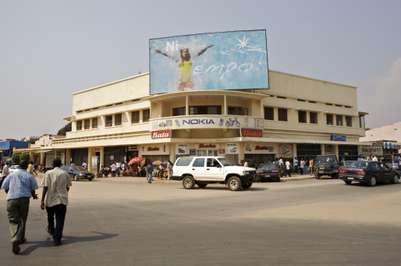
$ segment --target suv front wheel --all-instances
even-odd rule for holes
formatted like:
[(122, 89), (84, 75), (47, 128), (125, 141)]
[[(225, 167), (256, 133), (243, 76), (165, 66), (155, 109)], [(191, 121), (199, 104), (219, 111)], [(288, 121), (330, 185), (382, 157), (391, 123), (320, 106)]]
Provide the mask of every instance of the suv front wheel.
[(228, 179), (227, 184), (228, 188), (232, 191), (238, 191), (242, 189), (242, 184), (240, 178), (237, 176), (232, 176)]
[(195, 186), (195, 182), (192, 176), (191, 176), (188, 175), (184, 176), (182, 181), (183, 183), (183, 187), (186, 189), (191, 189)]

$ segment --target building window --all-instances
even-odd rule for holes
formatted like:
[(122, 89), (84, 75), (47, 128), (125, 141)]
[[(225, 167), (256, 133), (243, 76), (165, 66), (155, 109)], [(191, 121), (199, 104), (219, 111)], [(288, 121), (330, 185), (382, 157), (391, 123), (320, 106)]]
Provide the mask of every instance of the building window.
[(92, 128), (98, 128), (98, 118), (96, 117), (94, 118), (92, 118)]
[(114, 116), (114, 125), (115, 125), (117, 126), (122, 124), (122, 114), (120, 113), (116, 114)]
[(221, 106), (190, 106), (190, 113), (191, 115), (206, 114), (221, 114)]
[(298, 119), (299, 123), (307, 123), (307, 116), (306, 111), (298, 111)]
[(341, 115), (336, 115), (336, 125), (339, 126), (343, 126), (343, 116)]
[(244, 107), (234, 106), (228, 106), (228, 114), (231, 115), (240, 115), (244, 116), (248, 115), (248, 108)]
[(143, 118), (143, 122), (148, 122), (150, 118), (150, 110), (148, 109), (144, 109), (142, 112)]
[(105, 126), (107, 127), (111, 127), (113, 123), (113, 117), (112, 115), (109, 115), (105, 116)]
[(326, 114), (326, 124), (329, 125), (333, 125), (334, 124), (333, 121), (333, 114)]
[(352, 117), (350, 116), (346, 116), (345, 118), (346, 122), (346, 126), (348, 127), (352, 127)]
[(310, 123), (315, 124), (319, 123), (318, 122), (318, 116), (317, 112), (311, 112), (309, 113)]
[(186, 114), (185, 109), (185, 107), (175, 107), (177, 108), (173, 108), (173, 116), (182, 116)]
[(288, 121), (288, 114), (287, 109), (283, 108), (278, 108), (278, 120), (281, 121)]
[(264, 107), (264, 119), (267, 120), (274, 120), (274, 108), (272, 107)]
[(90, 119), (85, 119), (84, 122), (84, 128), (85, 130), (90, 129)]
[(82, 130), (82, 120), (78, 120), (77, 122), (76, 120), (76, 129), (78, 130)]
[(132, 112), (131, 113), (131, 123), (139, 123), (140, 119), (140, 112), (138, 111), (134, 111)]

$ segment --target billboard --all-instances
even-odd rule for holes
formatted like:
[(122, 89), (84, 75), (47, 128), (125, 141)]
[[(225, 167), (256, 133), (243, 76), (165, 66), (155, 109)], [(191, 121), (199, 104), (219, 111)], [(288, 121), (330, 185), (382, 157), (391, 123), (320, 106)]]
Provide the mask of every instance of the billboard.
[(238, 31), (207, 33), (150, 39), (149, 44), (150, 78), (150, 94), (154, 94), (177, 91), (198, 90), (263, 89), (268, 88), (268, 64), (266, 30), (249, 30), (245, 31)]

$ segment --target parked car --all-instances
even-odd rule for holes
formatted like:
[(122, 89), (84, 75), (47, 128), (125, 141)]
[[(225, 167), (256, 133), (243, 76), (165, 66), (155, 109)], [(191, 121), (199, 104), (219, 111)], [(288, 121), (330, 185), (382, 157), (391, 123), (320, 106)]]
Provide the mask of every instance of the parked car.
[(278, 165), (271, 163), (273, 162), (269, 162), (267, 163), (263, 163), (258, 166), (256, 170), (256, 176), (255, 181), (275, 181), (279, 182), (281, 177), (280, 170), (278, 166)]
[(253, 168), (235, 165), (227, 161), (224, 157), (208, 156), (190, 156), (188, 157), (181, 157), (177, 159), (173, 167), (173, 175), (172, 179), (181, 180), (185, 189), (191, 189), (196, 185), (201, 188), (205, 188), (207, 184), (214, 183), (225, 184), (231, 191), (236, 191), (250, 188), (253, 182), (256, 170)]
[(339, 172), (339, 163), (336, 155), (317, 155), (315, 159), (315, 163), (313, 171), (314, 175), (316, 179), (320, 179), (321, 176), (325, 175), (329, 176), (333, 178), (338, 178)]
[(62, 169), (69, 173), (73, 180), (77, 181), (81, 179), (87, 179), (91, 182), (94, 178), (95, 177), (93, 173), (90, 172), (86, 169), (80, 166), (71, 165), (69, 166), (63, 166)]
[(374, 161), (346, 161), (344, 166), (339, 168), (339, 175), (341, 179), (346, 183), (344, 184), (350, 185), (354, 181), (365, 184), (370, 186), (374, 186), (380, 183), (391, 183), (395, 184), (399, 183), (400, 177), (399, 173), (398, 173), (391, 168), (384, 164)]

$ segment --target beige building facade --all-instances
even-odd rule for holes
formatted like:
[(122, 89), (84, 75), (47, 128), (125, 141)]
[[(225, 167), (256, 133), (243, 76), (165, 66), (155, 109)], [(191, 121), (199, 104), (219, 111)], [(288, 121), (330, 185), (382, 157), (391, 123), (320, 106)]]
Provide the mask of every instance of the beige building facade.
[(269, 89), (260, 90), (185, 91), (153, 95), (149, 95), (149, 75), (145, 73), (73, 93), (72, 106), (72, 114), (65, 119), (72, 123), (72, 130), (64, 136), (53, 139), (52, 148), (58, 151), (64, 151), (64, 161), (79, 164), (83, 161), (88, 162), (89, 168), (93, 171), (114, 161), (128, 160), (135, 156), (143, 156), (152, 160), (156, 159), (173, 161), (180, 155), (218, 155), (225, 156), (239, 163), (244, 160), (255, 163), (280, 158), (311, 158), (319, 154), (335, 154), (340, 157), (357, 157), (361, 144), (358, 139), (364, 135), (364, 114), (358, 111), (356, 87), (274, 71), (269, 71)]

